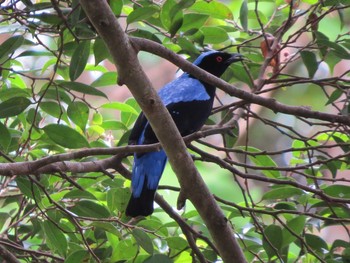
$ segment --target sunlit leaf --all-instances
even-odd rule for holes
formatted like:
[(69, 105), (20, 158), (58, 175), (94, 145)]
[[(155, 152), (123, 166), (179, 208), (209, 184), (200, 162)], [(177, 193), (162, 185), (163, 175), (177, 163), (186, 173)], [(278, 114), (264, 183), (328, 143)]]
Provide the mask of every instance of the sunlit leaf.
[(50, 139), (56, 143), (66, 148), (74, 149), (79, 148), (89, 147), (89, 144), (85, 137), (75, 130), (67, 126), (59, 124), (50, 124), (46, 126), (43, 129)]
[(89, 114), (89, 107), (84, 103), (80, 101), (75, 101), (68, 105), (67, 112), (69, 118), (78, 126), (83, 130), (85, 129), (88, 120)]
[(205, 14), (215, 18), (224, 19), (233, 19), (233, 15), (230, 9), (224, 4), (220, 2), (214, 1), (196, 1), (196, 3), (189, 8), (189, 10), (200, 14)]

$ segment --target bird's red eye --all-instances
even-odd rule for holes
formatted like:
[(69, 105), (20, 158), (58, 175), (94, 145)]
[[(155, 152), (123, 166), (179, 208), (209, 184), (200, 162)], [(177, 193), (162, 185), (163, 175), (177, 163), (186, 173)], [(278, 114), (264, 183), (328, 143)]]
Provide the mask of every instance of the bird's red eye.
[(223, 61), (223, 58), (221, 56), (217, 56), (216, 59), (217, 63), (218, 61), (219, 63)]

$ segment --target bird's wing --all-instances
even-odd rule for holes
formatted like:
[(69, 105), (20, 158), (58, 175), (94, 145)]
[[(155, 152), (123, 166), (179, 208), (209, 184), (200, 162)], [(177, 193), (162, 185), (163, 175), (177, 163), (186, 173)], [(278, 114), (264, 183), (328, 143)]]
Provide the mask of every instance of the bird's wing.
[(185, 102), (200, 100), (206, 100), (211, 99), (207, 92), (203, 84), (197, 79), (190, 77), (186, 72), (185, 74), (164, 86), (159, 92), (159, 95), (163, 102), (166, 106), (172, 103)]

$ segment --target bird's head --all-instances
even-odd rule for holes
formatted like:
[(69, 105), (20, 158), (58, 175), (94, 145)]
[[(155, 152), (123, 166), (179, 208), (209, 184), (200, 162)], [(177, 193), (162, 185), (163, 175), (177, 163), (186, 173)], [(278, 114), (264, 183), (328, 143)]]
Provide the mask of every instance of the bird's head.
[(231, 54), (226, 52), (220, 51), (210, 51), (203, 53), (192, 63), (212, 74), (218, 77), (220, 77), (225, 71), (229, 66), (231, 63), (243, 60), (243, 56), (241, 54), (237, 53), (233, 53)]

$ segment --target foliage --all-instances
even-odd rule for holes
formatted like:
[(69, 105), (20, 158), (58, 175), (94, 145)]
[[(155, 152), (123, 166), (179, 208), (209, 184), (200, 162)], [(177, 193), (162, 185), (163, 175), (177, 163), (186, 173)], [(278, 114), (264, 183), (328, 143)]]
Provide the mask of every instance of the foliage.
[[(245, 102), (219, 92), (217, 104), (208, 123), (208, 131), (219, 135), (213, 139), (192, 141), (189, 145), (200, 170), (235, 230), (248, 262), (349, 262), (349, 198), (349, 124), (335, 121), (335, 116), (349, 114), (348, 81), (349, 69), (343, 66), (350, 58), (349, 18), (350, 6), (347, 0), (256, 1), (250, 0), (228, 1), (175, 0), (157, 1), (110, 0), (109, 4), (117, 17), (125, 23), (129, 36), (150, 39), (192, 60), (206, 47), (245, 54), (247, 61), (232, 65), (222, 78), (244, 90), (299, 108), (312, 111), (314, 119), (307, 119), (302, 116), (270, 111), (263, 107)], [(107, 86), (116, 86), (117, 73), (107, 68), (110, 55), (83, 12), (78, 1), (23, 1), (1, 1), (0, 90), (0, 157), (1, 161), (0, 244), (23, 262), (41, 260), (45, 262), (194, 262), (204, 258), (210, 262), (220, 261), (220, 257), (198, 213), (189, 205), (179, 216), (172, 210), (157, 209), (149, 218), (130, 221), (123, 213), (130, 194), (129, 173), (119, 165), (130, 169), (130, 149), (125, 148), (129, 132), (140, 110), (134, 99), (118, 102), (108, 100)], [(160, 191), (171, 204), (178, 192), (172, 171), (167, 171)], [(335, 229), (346, 236), (329, 238), (326, 233)], [(321, 119), (315, 110), (329, 113), (329, 119)], [(122, 88), (114, 87), (115, 93), (121, 92)]]

